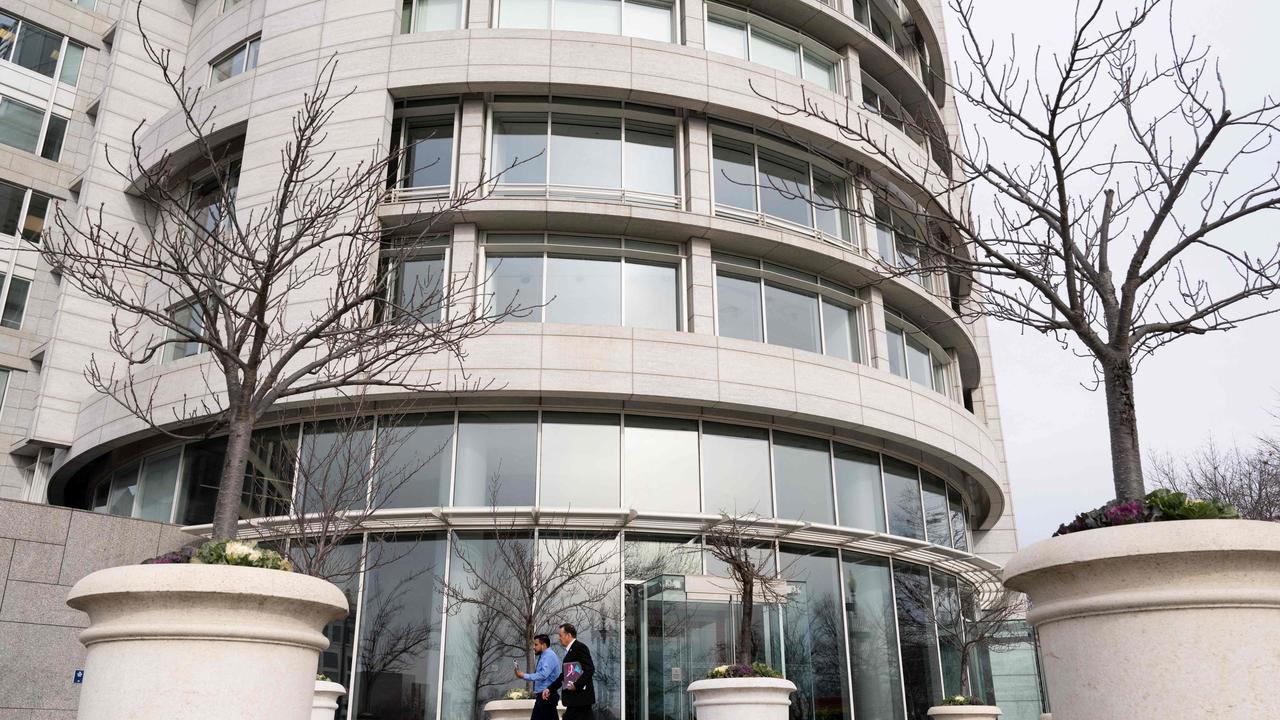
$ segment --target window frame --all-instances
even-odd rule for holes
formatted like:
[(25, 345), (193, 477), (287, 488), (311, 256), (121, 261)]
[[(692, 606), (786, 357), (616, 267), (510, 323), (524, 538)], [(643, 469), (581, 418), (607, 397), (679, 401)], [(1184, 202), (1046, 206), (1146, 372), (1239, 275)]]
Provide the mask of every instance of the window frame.
[[(395, 171), (392, 202), (405, 202), (417, 200), (447, 198), (452, 197), (458, 178), (458, 142), (461, 129), (461, 103), (456, 99), (433, 101), (398, 101), (394, 121), (393, 135), (394, 145), (393, 150), (399, 153)], [(445, 186), (409, 186), (405, 184), (410, 169), (405, 166), (409, 157), (408, 146), (408, 132), (411, 122), (424, 118), (441, 118), (452, 117), (451, 150), (449, 160), (449, 183)]]
[[(209, 61), (209, 79), (207, 85), (211, 87), (216, 87), (248, 74), (258, 67), (261, 39), (261, 35), (254, 35), (235, 44)], [(217, 67), (224, 62), (231, 61), (242, 51), (245, 53), (244, 64), (240, 72), (231, 72), (227, 77), (219, 79), (217, 75)], [(249, 65), (250, 57), (253, 61), (253, 65)]]
[[(452, 239), (448, 233), (414, 242), (421, 247), (415, 247), (407, 254), (387, 242), (394, 243), (394, 238), (385, 239), (383, 247), (379, 252), (379, 274), (387, 279), (384, 297), (389, 304), (392, 297), (401, 291), (403, 280), (403, 266), (393, 263), (396, 258), (406, 261), (439, 259), (442, 263), (441, 282), (442, 299), (440, 303), (438, 323), (447, 322), (451, 316), (453, 306), (447, 291), (450, 285), (452, 252)], [(390, 309), (392, 305), (388, 304), (383, 307)]]
[[(570, 258), (599, 258), (618, 259), (620, 264), (619, 303), (620, 322), (616, 325), (601, 325), (605, 327), (638, 328), (628, 324), (626, 301), (627, 293), (626, 265), (629, 260), (638, 264), (659, 264), (676, 269), (676, 329), (658, 332), (686, 332), (688, 328), (688, 303), (686, 282), (688, 255), (685, 244), (624, 236), (596, 235), (565, 232), (543, 231), (524, 233), (512, 231), (487, 231), (482, 233), (479, 248), (478, 266), (486, 269), (486, 286), (481, 294), (486, 299), (493, 295), (487, 265), (491, 254), (500, 257), (504, 255), (539, 256), (542, 261), (541, 297), (536, 306), (536, 319), (519, 318), (527, 322), (545, 323), (547, 299), (547, 259), (551, 256)], [(503, 237), (541, 237), (543, 242), (503, 241)], [(555, 242), (555, 238), (572, 238), (584, 241), (580, 244)], [(670, 252), (647, 248), (643, 245), (670, 247)], [(606, 241), (596, 245), (588, 244), (592, 240)]]
[[(8, 269), (0, 272), (0, 328), (15, 331), (21, 331), (30, 297), (31, 286), (34, 285), (34, 277), (20, 277), (13, 271), (17, 268), (12, 266)], [(3, 314), (8, 307), (13, 290), (13, 283), (16, 279), (27, 283), (27, 287), (18, 316), (17, 324), (13, 326), (4, 324)], [(0, 391), (0, 402), (2, 399), (3, 391)]]
[[(182, 361), (194, 357), (198, 357), (209, 352), (208, 346), (196, 340), (185, 339), (181, 334), (173, 328), (169, 326), (166, 340), (178, 342), (171, 342), (164, 352), (160, 354), (162, 364), (168, 364)], [(171, 304), (166, 310), (166, 316), (174, 323), (178, 322), (177, 314), (187, 309), (191, 309), (193, 319), (198, 315), (202, 329), (210, 320), (204, 316), (203, 306), (194, 298), (187, 298)], [(184, 349), (191, 345), (195, 345), (195, 351), (187, 354)], [(181, 356), (177, 356), (178, 348), (183, 348), (184, 352)]]
[[(8, 147), (24, 152), (55, 162), (60, 162), (60, 157), (65, 145), (65, 135), (70, 123), (70, 117), (54, 112), (54, 108), (48, 107), (43, 110), (38, 106), (19, 99), (9, 94), (2, 94), (0, 98), (0, 105), (9, 102), (40, 114), (41, 118), (40, 126), (36, 137), (35, 148), (30, 150), (24, 147), (2, 143)], [(57, 153), (55, 157), (50, 157), (45, 154), (46, 146), (50, 138), (49, 132), (54, 118), (61, 119), (64, 123), (62, 132), (63, 136), (59, 140)]]
[[(416, 30), (416, 24), (420, 0), (404, 0), (400, 7), (400, 13), (399, 34), (416, 34), (430, 32), (448, 32), (454, 30), (467, 29), (469, 25), (469, 14), (470, 4), (469, 0), (458, 0), (460, 5), (459, 10), (458, 25), (454, 27), (431, 30)], [(409, 13), (404, 12), (407, 4)]]
[[(496, 0), (493, 4), (492, 27), (506, 29), (540, 29), (564, 32), (594, 32), (654, 42), (666, 42), (679, 45), (685, 44), (679, 14), (679, 0), (617, 0), (619, 9), (618, 32), (575, 30), (556, 27), (556, 8), (557, 0), (547, 0), (547, 23), (545, 27), (520, 26), (506, 26), (501, 24), (501, 13), (503, 0)], [(656, 40), (626, 33), (627, 4), (652, 6), (661, 5), (669, 8), (671, 21), (671, 40)]]
[[(899, 311), (889, 306), (883, 306), (886, 328), (891, 326), (902, 333), (904, 358), (908, 358), (904, 364), (905, 375), (894, 375), (932, 390), (954, 401), (954, 389), (957, 384), (953, 376), (954, 358), (944, 348), (917, 325)], [(931, 356), (931, 371), (929, 380), (926, 384), (911, 377), (909, 358), (906, 345), (908, 339), (914, 340), (924, 346)], [(936, 387), (940, 370), (944, 387), (940, 388)], [(886, 342), (893, 342), (886, 332)]]
[[(765, 66), (822, 88), (838, 96), (845, 97), (847, 84), (844, 58), (842, 54), (797, 30), (759, 14), (716, 2), (705, 2), (702, 21), (708, 25), (719, 19), (727, 22), (716, 23), (741, 25), (746, 35), (746, 57), (728, 56)], [(761, 33), (795, 45), (795, 73), (790, 73), (753, 59), (754, 36), (756, 29)], [(806, 59), (811, 55), (832, 65), (832, 87), (805, 76)]]
[[(66, 34), (55, 31), (11, 12), (0, 10), (0, 17), (8, 17), (15, 22), (13, 37), (5, 51), (0, 56), (1, 60), (45, 78), (52, 82), (64, 84), (73, 87), (77, 86), (83, 63), (83, 54), (88, 48), (82, 44), (71, 40)], [(15, 52), (23, 31), (28, 25), (36, 27), (42, 31), (61, 38), (58, 53), (58, 59), (51, 74), (47, 75), (33, 68), (26, 67), (13, 59)], [(75, 82), (65, 82), (62, 78), (64, 64), (69, 43), (81, 47), (81, 67), (77, 69)], [(73, 0), (71, 4), (80, 5)]]
[[(871, 219), (877, 233), (877, 244), (875, 249), (881, 263), (895, 269), (907, 271), (902, 275), (934, 297), (946, 297), (945, 293), (938, 288), (946, 285), (943, 275), (930, 267), (925, 257), (930, 250), (927, 244), (918, 237), (924, 233), (915, 221), (893, 207), (886, 198), (892, 195), (897, 203), (910, 204), (882, 185), (874, 185), (873, 189), (874, 199)], [(884, 232), (892, 236), (893, 257), (886, 259), (879, 239)], [(915, 263), (903, 262), (903, 255), (915, 257)]]
[[(720, 338), (719, 281), (721, 274), (758, 282), (759, 292), (762, 343), (771, 344), (768, 339), (768, 326), (766, 300), (766, 285), (771, 284), (815, 296), (819, 348), (815, 351), (801, 350), (819, 354), (832, 359), (862, 365), (868, 362), (867, 326), (866, 313), (871, 304), (853, 290), (826, 280), (819, 276), (763, 261), (725, 253), (712, 252), (713, 273), (712, 304), (714, 308), (714, 333)], [(853, 315), (852, 332), (856, 341), (857, 357), (849, 361), (827, 352), (826, 323), (822, 310), (824, 302), (848, 309)]]

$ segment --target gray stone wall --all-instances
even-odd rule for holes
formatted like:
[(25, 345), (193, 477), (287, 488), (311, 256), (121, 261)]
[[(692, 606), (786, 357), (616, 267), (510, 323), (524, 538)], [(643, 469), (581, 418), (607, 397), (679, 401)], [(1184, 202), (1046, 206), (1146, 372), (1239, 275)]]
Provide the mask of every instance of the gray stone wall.
[(177, 526), (16, 501), (0, 500), (0, 720), (72, 720), (78, 704), (78, 686), (73, 682), (74, 672), (83, 666), (84, 650), (77, 638), (87, 623), (87, 616), (64, 604), (71, 585), (97, 569), (134, 563), (177, 548), (196, 538), (181, 532)]

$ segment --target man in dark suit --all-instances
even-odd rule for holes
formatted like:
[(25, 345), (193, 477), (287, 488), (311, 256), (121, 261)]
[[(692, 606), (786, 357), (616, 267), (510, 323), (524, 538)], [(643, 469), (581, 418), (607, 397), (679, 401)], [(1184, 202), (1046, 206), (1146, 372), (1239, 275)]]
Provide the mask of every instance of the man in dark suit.
[[(565, 654), (562, 660), (560, 676), (541, 694), (544, 699), (552, 697), (556, 692), (560, 692), (561, 702), (566, 709), (562, 720), (594, 720), (593, 707), (595, 701), (594, 674), (595, 669), (590, 650), (585, 644), (577, 641), (577, 630), (572, 624), (566, 623), (559, 626), (559, 640), (565, 648)], [(581, 675), (572, 680), (566, 680), (566, 673), (571, 673), (571, 663), (578, 663), (581, 669)]]

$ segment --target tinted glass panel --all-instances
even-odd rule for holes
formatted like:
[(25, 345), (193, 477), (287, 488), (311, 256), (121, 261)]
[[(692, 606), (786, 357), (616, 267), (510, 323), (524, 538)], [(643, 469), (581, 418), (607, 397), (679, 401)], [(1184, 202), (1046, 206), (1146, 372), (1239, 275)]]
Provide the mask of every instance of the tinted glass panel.
[(724, 512), (734, 516), (750, 513), (772, 516), (772, 492), (770, 476), (769, 435), (767, 430), (707, 422), (703, 424), (702, 449), (703, 471), (703, 511), (709, 513)]
[(806, 163), (789, 159), (762, 149), (759, 153), (761, 210), (767, 215), (801, 225), (812, 226), (808, 170)]
[(545, 311), (547, 322), (621, 325), (621, 262), (616, 259), (590, 259), (555, 257), (547, 258), (546, 285), (547, 306)]
[(497, 116), (494, 121), (494, 156), (491, 166), (491, 172), (502, 183), (546, 184), (547, 119), (545, 115), (512, 114)]
[(842, 445), (836, 444), (834, 461), (839, 523), (846, 526), (878, 531), (885, 531), (885, 521), (880, 470), (880, 456), (876, 453)]
[(443, 305), (443, 294), (446, 290), (444, 274), (444, 258), (419, 258), (406, 261), (401, 265), (397, 274), (397, 283), (395, 300), (400, 309), (423, 322), (430, 323), (439, 322)]
[(625, 3), (623, 13), (623, 33), (629, 36), (651, 40), (668, 42), (673, 41), (672, 3), (660, 2), (637, 2), (633, 0)]
[(461, 413), (458, 433), (457, 465), (453, 506), (485, 506), (534, 505), (534, 498), (537, 443), (536, 413)]
[(418, 187), (449, 186), (452, 169), (452, 147), (453, 117), (445, 117), (428, 120), (411, 122), (408, 127), (406, 143), (406, 168), (405, 187)]
[(969, 547), (966, 529), (966, 523), (963, 503), (958, 493), (953, 489), (949, 488), (949, 509), (952, 534), (952, 546), (957, 549), (967, 551)]
[(575, 413), (548, 413), (543, 414), (542, 439), (541, 505), (550, 507), (611, 508), (618, 506), (620, 491), (620, 455), (619, 416)]
[(623, 550), (624, 573), (627, 579), (647, 580), (660, 574), (701, 574), (701, 547), (698, 538), (686, 538), (662, 535), (645, 535), (627, 532)]
[(108, 510), (110, 514), (127, 517), (132, 516), (137, 488), (137, 479), (139, 467), (136, 463), (112, 474), (108, 504)]
[(55, 162), (59, 160), (68, 123), (68, 119), (55, 115), (51, 115), (48, 124), (41, 150), (41, 156)]
[(760, 281), (718, 274), (716, 289), (718, 334), (725, 336), (758, 341), (763, 340), (763, 332), (760, 287)]
[[(21, 326), (29, 293), (30, 281), (25, 279), (15, 277), (11, 279), (8, 295), (4, 303), (2, 316), (0, 316), (0, 326), (18, 330)], [(4, 275), (0, 274), (0, 282)]]
[(898, 616), (900, 645), (908, 718), (912, 720), (928, 720), (927, 710), (939, 700), (943, 691), (939, 673), (936, 636), (928, 610), (931, 600), (929, 574), (926, 569), (896, 561), (893, 565)]
[(779, 564), (786, 579), (800, 581), (799, 590), (788, 599), (783, 611), (785, 644), (786, 676), (798, 686), (792, 698), (791, 718), (850, 718), (848, 682), (840, 588), (841, 577), (836, 551), (816, 550), (783, 545), (781, 549)]
[(463, 6), (463, 0), (417, 0), (417, 11), (415, 21), (415, 28), (416, 32), (447, 30), (461, 27), (461, 14)]
[(751, 31), (751, 46), (750, 57), (753, 62), (757, 62), (778, 70), (794, 75), (800, 75), (799, 60), (799, 49), (797, 45), (759, 30), (753, 27)]
[(621, 188), (621, 123), (619, 119), (555, 114), (552, 122), (550, 183), (559, 185), (606, 188)]
[(836, 75), (834, 63), (805, 51), (803, 61), (804, 78), (830, 90), (836, 90)]
[(36, 243), (39, 239), (46, 221), (50, 198), (32, 191), (28, 204), (27, 213), (23, 221), (22, 238), (29, 242)]
[(886, 325), (887, 341), (887, 351), (891, 373), (903, 377), (907, 377), (906, 358), (904, 344), (904, 335), (901, 329), (891, 325)]
[(852, 670), (854, 717), (887, 720), (902, 720), (904, 715), (898, 657), (898, 643), (894, 612), (894, 598), (888, 559), (845, 552), (843, 556), (845, 603)]
[(755, 171), (752, 146), (721, 139), (715, 137), (713, 151), (713, 167), (715, 200), (717, 204), (737, 208), (754, 211), (756, 207)]
[(671, 128), (637, 122), (628, 122), (626, 129), (626, 181), (625, 186), (627, 190), (669, 195), (676, 194), (675, 130)]
[(487, 279), (491, 295), (490, 308), (492, 312), (501, 313), (510, 310), (515, 313), (504, 318), (504, 322), (540, 322), (542, 318), (542, 304), (543, 256), (488, 256), (487, 261)]
[(747, 57), (747, 33), (746, 26), (726, 19), (710, 17), (706, 27), (706, 38), (707, 48), (714, 52), (721, 53), (744, 59)]
[(29, 152), (36, 151), (44, 115), (41, 111), (33, 107), (5, 98), (0, 103), (0, 143)]
[(824, 345), (824, 354), (856, 362), (860, 360), (856, 311), (823, 300), (822, 310)]
[(58, 57), (62, 42), (62, 36), (45, 30), (29, 23), (24, 22), (14, 52), (13, 61), (24, 67), (49, 77), (53, 77), (57, 68)]
[(0, 13), (0, 59), (9, 60), (12, 52), (14, 39), (16, 38), (19, 22), (16, 18)]
[(499, 26), (511, 28), (545, 28), (549, 26), (551, 0), (499, 0)]
[(616, 34), (620, 32), (621, 4), (620, 0), (555, 0), (554, 10), (555, 18), (555, 27), (568, 30)]
[(18, 229), (23, 200), (25, 195), (25, 189), (14, 185), (0, 182), (0, 232), (10, 235), (15, 234)]
[(300, 513), (325, 513), (365, 507), (373, 475), (372, 451), (374, 434), (370, 422), (345, 419), (305, 425), (297, 476), (299, 489), (296, 495)]
[(960, 656), (963, 645), (961, 602), (958, 583), (954, 577), (943, 573), (933, 572), (932, 576), (934, 585), (935, 618), (938, 625), (937, 633), (942, 667), (942, 677), (945, 693), (949, 695), (959, 694), (961, 690)]
[(773, 454), (774, 474), (777, 487), (777, 515), (782, 518), (802, 520), (817, 523), (835, 523), (835, 517), (832, 492), (829, 446), (828, 441), (802, 436), (775, 432)]
[(679, 300), (677, 282), (678, 274), (676, 266), (638, 262), (629, 260), (624, 265), (626, 296), (626, 326), (670, 330), (677, 330), (679, 326)]
[(819, 333), (818, 302), (816, 296), (765, 283), (765, 298), (767, 342), (813, 352), (819, 352)]
[(843, 208), (844, 185), (830, 176), (814, 171), (814, 209), (817, 229), (830, 236), (846, 240), (848, 236)]
[(84, 51), (84, 47), (76, 43), (68, 41), (67, 47), (59, 77), (61, 82), (74, 86), (77, 84), (80, 71), (83, 60)]
[(906, 339), (906, 355), (908, 367), (908, 376), (912, 381), (930, 388), (933, 388), (933, 363), (932, 354), (924, 345), (908, 335)]
[(164, 522), (169, 522), (172, 510), (179, 468), (182, 452), (180, 448), (165, 453), (147, 458), (144, 466), (136, 516), (143, 519)]
[(897, 535), (925, 540), (925, 535), (917, 467), (889, 457), (884, 457), (883, 460), (886, 501), (889, 507), (889, 532)]
[(942, 545), (951, 545), (951, 534), (949, 524), (949, 510), (947, 502), (945, 483), (941, 479), (926, 472), (922, 472), (922, 491), (927, 534), (927, 538), (930, 542)]
[(627, 416), (624, 432), (624, 506), (642, 510), (682, 512), (695, 513), (699, 511), (699, 483), (697, 423), (693, 421), (635, 416)]
[(452, 463), (452, 443), (454, 428), (452, 412), (387, 419), (387, 426), (379, 428), (378, 445), (379, 457), (375, 491), (377, 502), (384, 507), (439, 507), (449, 505), (449, 486)]

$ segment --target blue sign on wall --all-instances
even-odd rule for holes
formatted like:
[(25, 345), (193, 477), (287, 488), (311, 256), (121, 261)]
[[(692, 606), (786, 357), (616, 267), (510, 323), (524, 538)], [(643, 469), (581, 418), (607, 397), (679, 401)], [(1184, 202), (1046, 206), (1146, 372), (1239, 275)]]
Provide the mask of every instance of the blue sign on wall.
[(73, 681), (74, 684), (82, 684), (84, 676), (84, 671), (81, 669), (74, 670)]

